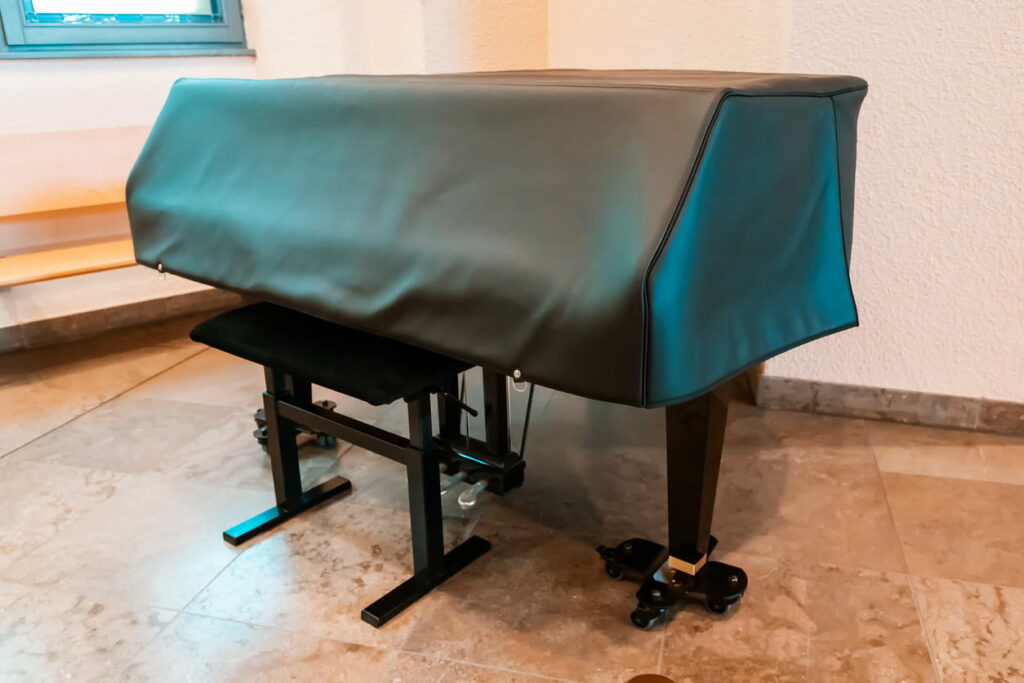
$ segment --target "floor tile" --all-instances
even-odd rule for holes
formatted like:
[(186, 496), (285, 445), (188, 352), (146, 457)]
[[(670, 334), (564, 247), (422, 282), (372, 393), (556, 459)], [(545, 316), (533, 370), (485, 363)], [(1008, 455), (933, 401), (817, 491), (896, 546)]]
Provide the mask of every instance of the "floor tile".
[(884, 472), (975, 480), (1009, 484), (1024, 484), (1024, 439), (956, 430), (936, 429), (885, 423), (874, 423), (867, 428), (880, 470)]
[(187, 361), (135, 388), (132, 392), (133, 396), (177, 401), (199, 404), (207, 404), (254, 409), (261, 407), (261, 396), (265, 386), (262, 367), (218, 350), (200, 347), (202, 351)]
[(746, 596), (725, 615), (713, 615), (694, 602), (672, 616), (667, 626), (662, 673), (679, 681), (764, 680), (925, 681), (935, 679), (908, 582), (904, 575), (861, 570), (848, 570), (833, 566), (787, 563), (765, 557), (731, 554), (719, 558), (745, 569), (751, 583)]
[(171, 621), (176, 612), (106, 600), (99, 600), (58, 589), (17, 586), (17, 597), (0, 610), (0, 681), (37, 681), (54, 680), (107, 681), (116, 680), (120, 671)]
[[(282, 527), (281, 531), (254, 541), (187, 609), (191, 613), (308, 633), (314, 636), (376, 646), (398, 646), (421, 611), (416, 605), (378, 630), (360, 621), (361, 610), (411, 576), (411, 551), (408, 515), (384, 508), (362, 506), (343, 498), (297, 518)], [(468, 536), (469, 529), (458, 520), (448, 520), (445, 531), (450, 545)]]
[(788, 450), (796, 453), (805, 448), (838, 454), (850, 450), (860, 453), (868, 444), (867, 426), (872, 423), (863, 420), (782, 410), (768, 410), (733, 401), (729, 407), (729, 421), (726, 434), (726, 445), (732, 450), (748, 451)]
[(382, 680), (394, 653), (381, 649), (316, 638), (275, 629), (187, 614), (182, 614), (125, 669), (119, 679), (130, 681), (287, 681), (329, 681), (361, 683)]
[(231, 414), (231, 409), (214, 406), (142, 398), (126, 395), (110, 401), (27, 445), (9, 457), (19, 461), (26, 460), (131, 473), (160, 472), (175, 464), (172, 454), (186, 442), (223, 423)]
[(556, 678), (591, 681), (621, 681), (656, 668), (661, 635), (638, 631), (628, 620), (635, 588), (612, 581), (604, 574), (592, 545), (539, 529), (481, 524), (476, 531), (491, 541), (494, 549), (441, 586), (416, 607), (421, 612), (403, 649), (412, 652)]
[(1011, 586), (1024, 587), (1024, 490), (1024, 486), (958, 479), (883, 473), (888, 499), (910, 572), (914, 574)]
[(638, 534), (661, 539), (665, 528), (664, 470), (665, 466), (663, 420), (659, 412), (589, 401), (565, 394), (557, 394), (543, 411), (531, 420), (524, 486), (494, 502), (493, 508), (525, 525), (538, 525), (587, 542), (612, 544)]
[(894, 681), (930, 681), (936, 679), (923, 629), (916, 608), (908, 576), (903, 574), (844, 569), (839, 567), (818, 565), (802, 572), (807, 579), (811, 598), (807, 609), (815, 624), (810, 637), (809, 675), (811, 680)]
[(1024, 679), (1024, 589), (931, 578), (913, 577), (913, 583), (923, 621), (931, 642), (936, 660), (944, 679), (948, 681), (967, 680), (1012, 681)]
[(45, 379), (55, 379), (60, 377), (85, 378), (102, 370), (111, 370), (116, 375), (126, 369), (119, 367), (126, 362), (152, 356), (168, 349), (186, 349), (190, 353), (198, 352), (203, 348), (188, 339), (188, 331), (198, 318), (194, 315), (174, 318), (161, 323), (125, 328), (71, 343), (44, 347), (0, 355), (0, 384), (30, 373)]
[(25, 555), (2, 572), (3, 578), (39, 587), (58, 587), (96, 597), (180, 610), (240, 553), (222, 541), (221, 531), (273, 505), (272, 497), (265, 493), (170, 482), (149, 476), (126, 477), (108, 500), (83, 514), (63, 528), (60, 535)]
[[(0, 358), (0, 483), (0, 679), (80, 678), (93, 680), (243, 680), (318, 679), (438, 681), (623, 680), (661, 669), (677, 680), (932, 680), (926, 638), (944, 680), (1011, 680), (1024, 677), (1020, 635), (1024, 630), (1024, 439), (732, 406), (713, 532), (722, 540), (717, 558), (746, 568), (752, 582), (747, 596), (726, 616), (711, 615), (695, 603), (648, 633), (629, 624), (636, 587), (606, 578), (593, 546), (639, 535), (661, 540), (665, 533), (664, 413), (594, 402), (538, 389), (530, 429), (525, 486), (502, 497), (487, 494), (467, 513), (446, 495), (446, 534), (449, 545), (475, 532), (493, 542), (493, 549), (380, 631), (361, 622), (359, 610), (409, 576), (410, 555), (405, 474), (401, 465), (342, 443), (336, 449), (302, 448), (305, 485), (336, 472), (353, 480), (353, 493), (303, 515), (239, 549), (222, 543), (222, 530), (272, 505), (270, 463), (250, 433), (264, 383), (259, 367), (186, 341), (182, 322), (158, 332), (133, 331), (124, 338)], [(404, 403), (375, 408), (318, 388), (315, 397), (338, 400), (342, 412), (401, 434), (407, 431)], [(513, 393), (510, 423), (517, 448), (527, 396)], [(478, 370), (467, 383), (470, 402), (481, 404)], [(482, 437), (482, 418), (474, 418), (469, 433)]]
[[(798, 421), (801, 426), (779, 436), (776, 415), (751, 413), (729, 427), (723, 458), (712, 532), (720, 539), (722, 551), (732, 550), (783, 559), (887, 571), (906, 571), (898, 540), (886, 503), (885, 491), (860, 422), (829, 418), (817, 432), (812, 422)], [(769, 446), (757, 448), (757, 425), (764, 422)]]
[[(174, 439), (178, 446), (160, 461), (158, 471), (166, 477), (190, 482), (266, 491), (273, 491), (273, 482), (269, 456), (252, 434), (256, 427), (251, 410), (241, 408), (204, 406), (206, 410), (225, 411), (214, 424), (191, 439), (183, 438)], [(300, 470), (306, 489), (315, 484), (326, 470), (337, 462), (339, 452), (348, 448), (348, 444), (340, 443), (332, 449), (320, 448), (312, 437), (303, 435), (298, 437)]]
[(390, 669), (382, 680), (391, 683), (546, 683), (556, 679), (497, 669), (474, 666), (465, 663), (411, 654), (402, 652), (393, 661)]
[(113, 496), (123, 479), (123, 475), (111, 472), (26, 462), (0, 462), (0, 533), (0, 572), (24, 555), (57, 535), (82, 515)]
[(48, 365), (44, 360), (56, 363), (55, 351), (44, 349), (11, 355), (0, 362), (0, 375), (6, 374), (12, 379), (0, 385), (0, 456), (10, 452), (131, 388), (145, 379), (188, 358), (199, 351), (193, 345), (182, 343), (169, 343), (135, 349), (115, 350), (104, 354), (101, 348), (95, 353), (64, 364)]

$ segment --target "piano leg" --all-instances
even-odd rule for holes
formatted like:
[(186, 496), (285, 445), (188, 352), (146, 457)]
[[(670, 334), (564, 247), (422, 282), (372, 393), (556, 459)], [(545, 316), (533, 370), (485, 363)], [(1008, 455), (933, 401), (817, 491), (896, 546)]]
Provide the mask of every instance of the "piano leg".
[[(500, 496), (523, 484), (525, 464), (519, 454), (512, 450), (509, 420), (509, 403), (506, 375), (482, 368), (485, 430), (484, 441), (462, 434), (457, 423), (462, 410), (450, 401), (438, 400), (439, 428), (436, 440), (441, 449), (441, 460), (448, 475), (464, 471), (468, 484), (486, 480), (487, 490)], [(457, 395), (457, 380), (453, 378), (445, 387), (451, 395)]]
[(598, 551), (606, 563), (606, 572), (614, 579), (630, 578), (642, 584), (637, 594), (638, 606), (630, 617), (635, 626), (646, 629), (685, 595), (699, 597), (710, 611), (721, 614), (741, 598), (747, 587), (747, 578), (742, 569), (709, 560), (717, 540), (710, 534), (726, 422), (728, 397), (735, 388), (727, 384), (689, 401), (665, 408), (669, 531), (669, 547), (641, 538), (628, 539), (615, 548), (599, 547)]

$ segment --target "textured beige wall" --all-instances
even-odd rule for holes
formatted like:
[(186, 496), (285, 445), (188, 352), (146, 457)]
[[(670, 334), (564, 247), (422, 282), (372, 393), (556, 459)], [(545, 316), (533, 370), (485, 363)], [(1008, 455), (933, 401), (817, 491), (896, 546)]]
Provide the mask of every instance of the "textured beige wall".
[(548, 0), (427, 0), (423, 5), (423, 32), (425, 44), (425, 70), (431, 73), (479, 70), (484, 71), (516, 69), (543, 69), (548, 64)]
[(770, 374), (957, 395), (1024, 401), (1024, 3), (1008, 0), (982, 3), (794, 0), (791, 38), (783, 65), (788, 71), (849, 72), (865, 77), (871, 85), (861, 118), (853, 271), (862, 327), (789, 352), (768, 365)]
[(586, 67), (711, 68), (859, 74), (871, 85), (861, 119), (853, 274), (862, 327), (798, 348), (769, 362), (767, 373), (790, 377), (1024, 402), (1024, 3), (1009, 0), (967, 4), (959, 2), (895, 3), (888, 0), (814, 0), (705, 2), (698, 0), (550, 0), (550, 65)]
[(257, 49), (256, 70), (260, 77), (308, 76), (335, 73), (407, 73), (524, 68), (545, 68), (547, 61), (547, 0), (327, 0), (304, 0), (300, 3), (285, 3), (278, 0), (244, 0), (247, 32), (251, 44)]
[(257, 50), (256, 67), (259, 78), (314, 76), (335, 73), (415, 73), (424, 71), (423, 3), (416, 0), (304, 0), (298, 2), (283, 2), (279, 0), (243, 0), (247, 35), (250, 45)]
[(549, 0), (549, 61), (551, 67), (572, 68), (657, 68), (747, 70), (779, 70), (789, 30), (788, 0), (587, 0)]

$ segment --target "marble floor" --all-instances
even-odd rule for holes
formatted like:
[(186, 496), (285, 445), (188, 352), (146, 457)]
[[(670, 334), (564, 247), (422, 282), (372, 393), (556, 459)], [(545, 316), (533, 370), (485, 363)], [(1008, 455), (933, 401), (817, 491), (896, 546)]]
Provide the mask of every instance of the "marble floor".
[[(744, 567), (751, 578), (748, 595), (725, 617), (688, 605), (649, 632), (637, 631), (627, 620), (636, 587), (607, 579), (593, 547), (639, 534), (658, 538), (664, 531), (661, 415), (538, 390), (530, 432), (526, 486), (502, 499), (487, 494), (467, 513), (446, 501), (446, 536), (453, 543), (473, 532), (492, 540), (495, 549), (379, 631), (360, 622), (359, 610), (406, 576), (410, 555), (402, 468), (353, 447), (302, 449), (304, 476), (310, 484), (339, 471), (354, 482), (353, 492), (237, 549), (222, 543), (219, 532), (273, 503), (267, 459), (251, 436), (251, 414), (262, 386), (259, 368), (187, 341), (187, 321), (175, 321), (110, 338), (0, 357), (0, 680), (328, 681), (625, 681), (638, 674), (659, 673), (675, 681), (813, 681), (1024, 680), (1024, 440), (734, 406), (728, 428), (715, 521), (721, 559)], [(400, 431), (403, 406), (380, 409), (322, 392), (358, 417)], [(515, 395), (516, 430), (521, 429), (523, 395)]]

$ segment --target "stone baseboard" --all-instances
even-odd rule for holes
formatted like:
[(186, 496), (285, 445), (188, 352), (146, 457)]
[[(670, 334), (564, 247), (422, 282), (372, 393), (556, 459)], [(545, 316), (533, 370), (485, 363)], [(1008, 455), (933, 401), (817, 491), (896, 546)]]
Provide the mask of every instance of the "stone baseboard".
[(148, 300), (138, 301), (67, 315), (22, 323), (0, 329), (0, 353), (4, 353), (75, 341), (113, 330), (161, 321), (183, 315), (240, 305), (243, 301), (239, 295), (216, 289), (203, 289)]
[(762, 376), (759, 381), (757, 404), (763, 407), (931, 426), (1024, 435), (1024, 404), (980, 398), (971, 398), (852, 385), (829, 383), (769, 376)]

